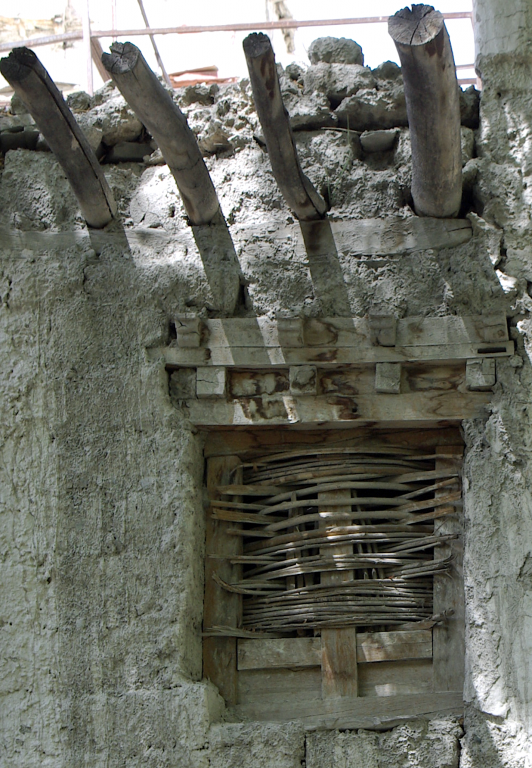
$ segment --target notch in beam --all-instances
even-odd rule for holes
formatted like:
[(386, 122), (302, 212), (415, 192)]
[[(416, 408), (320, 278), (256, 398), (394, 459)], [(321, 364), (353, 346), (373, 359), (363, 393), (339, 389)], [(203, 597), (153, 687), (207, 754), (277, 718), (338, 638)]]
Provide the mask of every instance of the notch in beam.
[(130, 42), (111, 44), (111, 54), (102, 54), (102, 61), (117, 87), (140, 120), (154, 138), (174, 177), (190, 221), (194, 225), (209, 224), (220, 210), (215, 189), (205, 164), (194, 134), (188, 125), (186, 118), (150, 68), (139, 49)]
[(328, 209), (326, 203), (302, 171), (293, 138), (288, 115), (282, 99), (273, 51), (269, 37), (262, 33), (254, 33), (245, 38), (243, 43), (255, 105), (262, 128), (274, 176), (286, 202), (297, 218), (303, 221), (309, 221), (322, 218)]
[(78, 201), (82, 213), (89, 226), (97, 229), (104, 228), (116, 215), (116, 204), (99, 163), (86, 138), (58, 89), (34, 52), (26, 47), (19, 47), (12, 50), (9, 56), (0, 60), (0, 71), (26, 106), (64, 171)]
[(451, 45), (442, 14), (429, 5), (420, 4), (399, 11), (388, 20), (388, 31), (395, 43), (401, 62), (412, 150), (412, 194), (417, 215), (443, 218), (456, 216), (460, 210), (462, 191), (462, 176), (459, 89)]

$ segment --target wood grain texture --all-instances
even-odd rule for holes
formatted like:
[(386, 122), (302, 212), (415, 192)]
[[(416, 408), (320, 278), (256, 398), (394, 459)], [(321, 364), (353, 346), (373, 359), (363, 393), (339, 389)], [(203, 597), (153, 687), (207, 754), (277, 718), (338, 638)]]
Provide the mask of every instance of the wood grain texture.
[(101, 167), (85, 136), (56, 86), (34, 52), (24, 46), (13, 49), (8, 57), (0, 60), (0, 71), (27, 107), (65, 173), (79, 204), (83, 216), (90, 227), (101, 228), (109, 224), (116, 215), (116, 204)]
[[(325, 700), (330, 697), (349, 696), (354, 697), (358, 695), (357, 661), (356, 654), (357, 632), (355, 626), (338, 629), (323, 629), (321, 633), (322, 653), (321, 665), (322, 673), (322, 696)], [(339, 490), (318, 493), (319, 509), (320, 513), (326, 512), (331, 509), (329, 502), (334, 501), (336, 505), (344, 500), (351, 501), (352, 492), (348, 490)], [(341, 570), (337, 572), (331, 571), (321, 573), (320, 580), (325, 587), (352, 581), (354, 577), (354, 570)], [(353, 554), (354, 548), (352, 543), (343, 543), (330, 548), (320, 547), (320, 553), (334, 557)], [(349, 514), (352, 510), (350, 506), (334, 506), (334, 511)], [(325, 527), (326, 523), (322, 521), (319, 527)], [(350, 524), (348, 519), (345, 524)]]
[[(437, 549), (435, 558), (453, 557), (451, 576), (434, 576), (434, 612), (438, 614), (452, 609), (453, 613), (447, 621), (433, 628), (434, 685), (436, 691), (462, 690), (464, 682), (465, 652), (465, 603), (463, 577), (463, 533), (462, 516), (459, 512), (435, 521), (435, 534), (442, 535), (454, 533), (459, 537)], [(440, 454), (447, 454), (449, 459), (440, 458), (435, 462), (438, 469), (444, 470), (463, 455), (463, 445), (439, 447)], [(435, 495), (440, 495), (442, 491), (437, 491)]]
[(433, 692), (433, 671), (431, 659), (393, 661), (365, 664), (359, 665), (359, 697), (387, 697), (429, 693)]
[(321, 666), (322, 644), (320, 638), (295, 637), (272, 640), (238, 640), (238, 670), (305, 667)]
[(297, 397), (288, 396), (277, 398), (258, 397), (242, 398), (234, 401), (216, 400), (205, 401), (187, 400), (188, 416), (193, 424), (212, 427), (224, 425), (235, 426), (347, 423), (370, 424), (377, 422), (390, 427), (399, 426), (405, 422), (435, 424), (442, 422), (485, 417), (486, 407), (492, 399), (492, 394), (487, 392), (458, 393), (454, 392), (423, 392), (398, 395), (375, 394), (352, 397), (343, 396)]
[[(240, 596), (226, 591), (212, 578), (214, 574), (231, 581), (240, 577), (241, 567), (230, 564), (228, 560), (213, 559), (208, 556), (214, 554), (240, 555), (242, 551), (242, 540), (238, 537), (227, 535), (225, 524), (212, 519), (210, 508), (206, 513), (206, 555), (205, 578), (204, 619), (204, 630), (220, 625), (238, 627), (241, 622), (242, 605)], [(237, 702), (237, 642), (235, 637), (205, 637), (203, 641), (203, 676), (215, 683), (228, 706)], [(207, 487), (211, 495), (216, 496), (218, 486), (227, 484), (233, 479), (241, 483), (241, 478), (231, 471), (240, 465), (240, 460), (235, 456), (209, 459), (207, 469)]]
[[(470, 240), (472, 236), (471, 223), (466, 219), (406, 218), (388, 217), (383, 219), (370, 219), (330, 222), (337, 250), (352, 255), (398, 255), (431, 249), (438, 250), (457, 246)], [(195, 250), (193, 235), (187, 228), (169, 235), (161, 230), (137, 227), (123, 233), (103, 232), (98, 234), (100, 246), (122, 244), (125, 240), (131, 248), (148, 246), (164, 248), (169, 245), (185, 247)], [(0, 233), (0, 241), (12, 250), (65, 248), (88, 240), (87, 233), (80, 230), (60, 232), (25, 232), (2, 229)], [(277, 228), (273, 231), (264, 227), (234, 225), (230, 227), (231, 236), (237, 242), (243, 244), (260, 240), (277, 242), (291, 240), (299, 258), (306, 258), (306, 252), (299, 224)]]
[(258, 428), (233, 429), (222, 428), (209, 431), (209, 438), (205, 445), (205, 457), (231, 455), (236, 453), (249, 462), (259, 456), (267, 456), (289, 451), (329, 451), (348, 447), (353, 450), (368, 451), (380, 449), (419, 455), (435, 455), (435, 446), (456, 445), (461, 441), (459, 426), (447, 426), (440, 428), (402, 428), (392, 431), (382, 430), (374, 426), (368, 427), (357, 426), (343, 429), (309, 429), (301, 430), (293, 429), (283, 430)]
[(326, 704), (321, 698), (313, 697), (309, 690), (289, 698), (277, 697), (275, 706), (263, 697), (248, 697), (243, 704), (235, 708), (235, 713), (251, 720), (280, 722), (287, 721), (298, 721), (307, 729), (313, 730), (318, 728), (337, 729), (371, 729), (394, 724), (406, 719), (432, 715), (439, 713), (463, 716), (464, 707), (462, 691), (379, 697), (368, 696), (356, 698), (344, 697), (329, 700)]
[(203, 159), (195, 137), (188, 125), (186, 118), (150, 68), (138, 48), (131, 43), (112, 43), (111, 54), (103, 54), (102, 61), (113, 81), (137, 116), (156, 141), (174, 177), (191, 223), (196, 225), (209, 224), (219, 214), (219, 205), (215, 189)]
[(261, 33), (253, 33), (246, 38), (243, 43), (255, 105), (262, 128), (274, 177), (289, 207), (300, 221), (309, 221), (321, 218), (328, 209), (325, 202), (302, 171), (292, 134), (288, 114), (285, 109), (279, 85), (274, 54), (269, 38)]
[[(322, 642), (319, 637), (293, 638), (238, 640), (238, 670), (305, 667), (319, 666), (321, 662)], [(432, 634), (430, 630), (411, 631), (370, 632), (356, 633), (357, 664), (379, 663), (418, 659), (432, 659)]]
[(381, 662), (411, 659), (423, 659), (432, 658), (432, 631), (391, 631), (388, 632), (359, 633), (357, 637), (357, 663)]
[(416, 213), (421, 216), (452, 217), (459, 213), (462, 195), (462, 175), (459, 89), (452, 50), (442, 15), (431, 6), (419, 4), (400, 10), (388, 20), (388, 31), (395, 43), (401, 62), (412, 151), (412, 194)]

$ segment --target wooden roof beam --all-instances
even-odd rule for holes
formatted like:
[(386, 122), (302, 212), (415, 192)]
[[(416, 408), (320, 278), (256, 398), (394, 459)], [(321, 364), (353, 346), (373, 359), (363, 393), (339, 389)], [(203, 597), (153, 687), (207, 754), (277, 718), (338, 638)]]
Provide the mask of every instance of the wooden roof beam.
[(462, 191), (462, 176), (459, 92), (452, 50), (442, 14), (429, 5), (420, 4), (400, 10), (388, 20), (388, 31), (395, 43), (401, 62), (412, 148), (412, 193), (415, 210), (418, 215), (445, 218), (456, 216), (460, 210)]
[(9, 56), (0, 60), (0, 71), (26, 106), (64, 171), (78, 201), (82, 213), (89, 226), (97, 229), (104, 228), (116, 215), (116, 204), (101, 167), (85, 136), (56, 86), (34, 52), (24, 46), (13, 49)]
[(190, 221), (194, 225), (209, 224), (220, 210), (217, 195), (194, 134), (188, 125), (186, 118), (150, 68), (139, 49), (131, 43), (112, 43), (109, 54), (103, 53), (102, 60), (113, 81), (137, 116), (156, 141), (174, 177)]
[(297, 218), (303, 221), (309, 221), (323, 218), (328, 206), (302, 171), (289, 122), (289, 118), (282, 99), (273, 51), (269, 37), (261, 33), (253, 33), (243, 41), (243, 45), (250, 77), (255, 105), (262, 128), (274, 176), (286, 202)]

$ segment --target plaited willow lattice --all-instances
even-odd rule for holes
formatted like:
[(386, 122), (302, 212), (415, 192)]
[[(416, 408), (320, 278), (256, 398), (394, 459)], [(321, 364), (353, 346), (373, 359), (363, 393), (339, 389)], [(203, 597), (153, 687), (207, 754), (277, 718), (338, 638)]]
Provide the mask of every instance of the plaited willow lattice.
[(243, 482), (217, 488), (220, 498), (212, 500), (212, 517), (227, 524), (227, 533), (243, 538), (243, 553), (226, 558), (242, 567), (242, 578), (229, 584), (215, 574), (214, 579), (226, 590), (243, 596), (242, 626), (238, 630), (271, 634), (292, 632), (312, 634), (315, 630), (351, 626), (387, 629), (430, 626), (433, 615), (433, 577), (450, 569), (452, 559), (437, 552), (454, 534), (434, 536), (434, 520), (449, 514), (460, 504), (459, 464), (447, 461), (444, 468), (437, 468), (438, 453), (425, 453), (406, 448), (385, 448), (369, 451), (359, 447), (298, 450), (265, 456), (236, 468)]

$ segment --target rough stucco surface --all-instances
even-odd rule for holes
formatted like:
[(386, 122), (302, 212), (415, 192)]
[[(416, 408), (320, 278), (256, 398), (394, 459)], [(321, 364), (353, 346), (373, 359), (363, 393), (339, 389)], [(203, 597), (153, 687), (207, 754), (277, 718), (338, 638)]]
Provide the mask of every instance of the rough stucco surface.
[[(90, 768), (146, 765), (191, 768), (239, 768), (252, 763), (267, 768), (519, 768), (530, 765), (531, 735), (532, 442), (530, 437), (532, 244), (530, 234), (531, 59), (500, 56), (481, 60), (484, 83), (480, 129), (464, 128), (464, 174), (474, 238), (462, 247), (390, 256), (354, 256), (346, 244), (320, 264), (309, 264), (296, 226), (273, 181), (267, 156), (252, 136), (259, 129), (246, 82), (218, 90), (188, 88), (177, 97), (204, 147), (229, 229), (188, 230), (172, 177), (154, 154), (147, 162), (105, 166), (127, 233), (150, 230), (143, 240), (110, 239), (102, 248), (87, 237), (59, 246), (52, 234), (84, 230), (76, 203), (52, 154), (21, 149), (6, 153), (0, 186), (0, 227), (12, 237), (0, 245), (0, 403), (3, 434), (0, 450), (0, 766)], [(467, 448), (465, 465), (466, 715), (464, 726), (449, 717), (406, 723), (388, 732), (318, 732), (307, 734), (296, 724), (233, 723), (214, 687), (201, 680), (202, 558), (202, 439), (170, 402), (163, 362), (147, 356), (146, 350), (167, 343), (170, 321), (182, 311), (222, 317), (236, 308), (237, 314), (312, 315), (339, 313), (362, 315), (376, 308), (401, 316), (507, 311), (518, 354), (498, 366), (498, 383), (487, 419), (463, 425)], [(331, 219), (409, 216), (409, 133), (402, 122), (400, 76), (391, 65), (371, 71), (359, 65), (319, 63), (307, 70), (294, 67), (282, 79), (304, 170), (331, 202)], [(108, 88), (78, 114), (95, 147), (145, 140), (120, 98)], [(373, 115), (371, 128), (398, 128), (393, 148), (383, 153), (363, 153), (358, 131), (338, 130), (355, 99)], [(52, 239), (28, 248), (15, 235), (36, 231)]]

